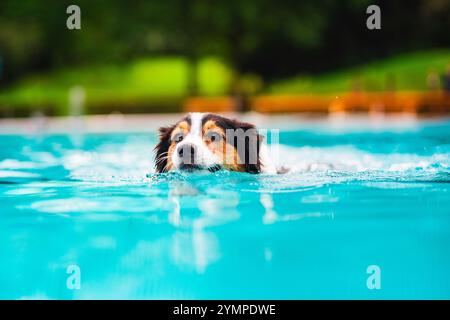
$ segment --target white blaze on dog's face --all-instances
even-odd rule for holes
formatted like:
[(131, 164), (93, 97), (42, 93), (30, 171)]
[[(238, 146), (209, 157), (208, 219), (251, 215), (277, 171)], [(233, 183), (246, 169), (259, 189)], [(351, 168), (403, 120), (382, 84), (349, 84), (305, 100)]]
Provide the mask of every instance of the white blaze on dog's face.
[[(175, 169), (184, 169), (189, 170), (207, 168), (212, 168), (219, 164), (220, 160), (217, 155), (207, 146), (211, 143), (218, 142), (219, 138), (214, 138), (214, 142), (209, 140), (203, 134), (203, 126), (202, 121), (203, 115), (200, 113), (192, 113), (188, 118), (177, 125), (171, 134), (170, 140), (173, 142), (170, 149), (170, 159), (172, 164)], [(218, 136), (221, 134), (217, 132), (213, 135)]]
[(204, 170), (215, 171), (223, 168), (228, 170), (255, 173), (260, 173), (260, 166), (258, 154), (260, 138), (253, 125), (213, 114), (191, 113), (173, 126), (160, 128), (160, 141), (156, 148), (156, 172), (166, 172), (174, 170), (192, 171), (197, 170)]

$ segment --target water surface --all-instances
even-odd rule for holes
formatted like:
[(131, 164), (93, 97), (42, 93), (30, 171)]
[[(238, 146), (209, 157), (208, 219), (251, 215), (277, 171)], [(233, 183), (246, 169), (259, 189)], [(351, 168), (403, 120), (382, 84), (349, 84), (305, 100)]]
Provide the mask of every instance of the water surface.
[[(450, 298), (450, 192), (450, 121), (427, 121), (404, 128), (378, 128), (374, 130), (367, 126), (334, 130), (325, 124), (298, 129), (282, 128), (280, 135), (280, 164), (291, 168), (291, 172), (283, 175), (258, 175), (224, 172), (190, 175), (174, 174), (154, 175), (152, 149), (156, 141), (156, 133), (87, 134), (75, 139), (69, 135), (45, 134), (38, 136), (0, 135), (0, 298), (17, 299), (35, 298), (62, 299), (114, 298), (147, 299), (201, 299), (398, 298)], [(75, 264), (81, 269), (81, 290), (72, 290), (67, 287), (67, 267)], [(366, 283), (370, 264), (381, 268), (381, 290), (369, 290)]]

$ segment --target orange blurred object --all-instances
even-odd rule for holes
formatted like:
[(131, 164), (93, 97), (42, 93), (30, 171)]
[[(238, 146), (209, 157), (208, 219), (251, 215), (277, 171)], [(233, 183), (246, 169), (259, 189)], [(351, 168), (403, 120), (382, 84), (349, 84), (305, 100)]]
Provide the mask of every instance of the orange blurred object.
[(360, 92), (358, 93), (347, 93), (336, 95), (314, 95), (262, 96), (256, 97), (251, 100), (251, 109), (258, 112), (267, 113), (292, 112), (324, 113), (345, 112), (396, 113), (400, 112), (413, 113), (434, 113), (441, 114), (450, 113), (450, 94), (442, 92), (380, 92), (372, 93)]
[(183, 108), (184, 112), (214, 112), (219, 113), (228, 112), (232, 112), (236, 111), (237, 107), (236, 100), (231, 97), (225, 96), (221, 97), (194, 97), (186, 99), (184, 103)]

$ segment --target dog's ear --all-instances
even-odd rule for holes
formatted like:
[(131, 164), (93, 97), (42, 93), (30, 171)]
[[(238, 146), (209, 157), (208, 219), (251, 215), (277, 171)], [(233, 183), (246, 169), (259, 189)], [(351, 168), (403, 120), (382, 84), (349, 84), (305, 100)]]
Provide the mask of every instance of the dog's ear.
[(171, 134), (175, 126), (171, 126), (169, 127), (163, 127), (159, 128), (159, 143), (155, 146), (154, 150), (156, 154), (155, 157), (155, 170), (159, 173), (167, 172), (167, 162), (168, 152), (170, 145), (170, 140)]
[[(256, 174), (261, 172), (261, 165), (259, 153), (260, 151), (260, 146), (263, 140), (263, 136), (260, 135), (254, 125), (249, 123), (243, 122), (236, 120), (232, 120), (234, 129), (236, 133), (235, 136), (234, 146), (237, 150), (240, 158), (244, 161), (244, 166), (245, 172), (252, 173)], [(246, 146), (242, 149), (237, 146)], [(238, 134), (238, 132), (243, 132), (246, 134)]]

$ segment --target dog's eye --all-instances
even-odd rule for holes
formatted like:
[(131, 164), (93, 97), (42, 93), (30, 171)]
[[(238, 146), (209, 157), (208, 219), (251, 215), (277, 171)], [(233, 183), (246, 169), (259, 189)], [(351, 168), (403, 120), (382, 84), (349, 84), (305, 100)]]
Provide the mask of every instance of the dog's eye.
[(176, 142), (181, 142), (184, 138), (185, 137), (181, 134), (177, 134), (177, 136), (176, 134), (173, 140)]
[(208, 132), (207, 139), (208, 139), (212, 142), (217, 142), (221, 140), (221, 135), (217, 133), (213, 132), (209, 133)]

